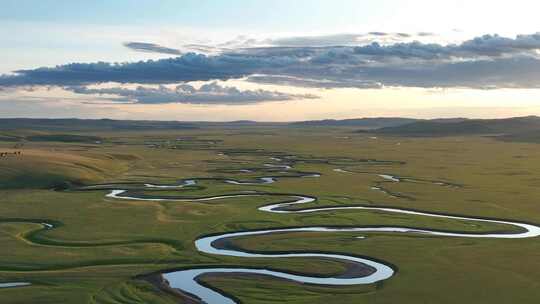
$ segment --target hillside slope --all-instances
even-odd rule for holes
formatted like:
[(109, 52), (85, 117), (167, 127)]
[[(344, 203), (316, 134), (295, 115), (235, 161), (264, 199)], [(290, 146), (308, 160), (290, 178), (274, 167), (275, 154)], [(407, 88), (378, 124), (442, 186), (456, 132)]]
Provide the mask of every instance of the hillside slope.
[(93, 154), (56, 151), (48, 149), (30, 148), (23, 149), (21, 155), (12, 155), (11, 153), (19, 151), (14, 149), (9, 149), (3, 148), (1, 151), (10, 155), (0, 158), (0, 189), (29, 188), (54, 188), (61, 187), (67, 183), (73, 183), (78, 184), (99, 182), (108, 177), (113, 176), (127, 169), (128, 163), (111, 155), (105, 154)]

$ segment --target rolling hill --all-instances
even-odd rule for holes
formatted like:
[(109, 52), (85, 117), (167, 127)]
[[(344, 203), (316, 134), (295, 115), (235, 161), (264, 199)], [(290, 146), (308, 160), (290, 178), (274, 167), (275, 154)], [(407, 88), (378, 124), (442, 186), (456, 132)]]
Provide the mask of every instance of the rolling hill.
[[(509, 139), (513, 137), (517, 137), (524, 134), (540, 132), (540, 117), (534, 116), (527, 116), (525, 117), (520, 117), (501, 119), (471, 119), (429, 120), (417, 121), (403, 125), (391, 127), (385, 127), (372, 131), (373, 133), (389, 135), (408, 136), (444, 136), (467, 135), (494, 135)], [(365, 132), (361, 130), (358, 132)]]
[(420, 120), (409, 118), (387, 117), (382, 117), (378, 118), (366, 118), (352, 119), (336, 120), (332, 119), (320, 120), (316, 120), (295, 122), (288, 124), (291, 126), (303, 126), (326, 127), (358, 127), (364, 129), (374, 129), (379, 128), (400, 126), (403, 125), (419, 121)]
[(107, 131), (114, 130), (128, 131), (133, 130), (138, 131), (148, 129), (194, 129), (198, 127), (193, 124), (185, 122), (171, 121), (157, 121), (135, 120), (90, 119), (41, 119), (19, 118), (4, 118), (0, 120), (0, 130), (19, 130), (23, 129), (32, 130), (76, 131), (97, 130)]

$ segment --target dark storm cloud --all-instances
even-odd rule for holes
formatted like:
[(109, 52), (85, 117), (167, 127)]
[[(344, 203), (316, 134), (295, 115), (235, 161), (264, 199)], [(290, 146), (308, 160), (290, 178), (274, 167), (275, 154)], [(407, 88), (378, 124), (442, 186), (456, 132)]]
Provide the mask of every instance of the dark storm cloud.
[(291, 94), (273, 91), (263, 90), (241, 90), (235, 87), (230, 87), (222, 86), (215, 82), (202, 85), (199, 89), (187, 84), (179, 85), (172, 89), (162, 86), (155, 88), (140, 86), (134, 89), (117, 87), (111, 88), (101, 88), (95, 89), (84, 87), (67, 87), (66, 89), (79, 94), (102, 95), (108, 95), (119, 96), (110, 100), (115, 100), (119, 102), (128, 102), (142, 104), (184, 103), (195, 104), (223, 104), (238, 105), (256, 103), (267, 101), (279, 101), (299, 99), (314, 99), (319, 97), (309, 94)]
[[(79, 63), (63, 65), (55, 67), (16, 71), (16, 75), (0, 76), (0, 87), (42, 85), (79, 86), (104, 82), (162, 84), (195, 81), (224, 80), (247, 77), (248, 81), (325, 88), (339, 87), (375, 88), (389, 86), (427, 87), (512, 88), (540, 88), (540, 33), (507, 38), (496, 35), (486, 35), (457, 44), (446, 45), (417, 42), (404, 42), (388, 44), (374, 43), (356, 46), (301, 46), (315, 42), (306, 38), (296, 38), (286, 43), (299, 43), (299, 46), (281, 46), (232, 49), (215, 55), (188, 53), (174, 58), (117, 64), (103, 63), (83, 64)], [(321, 38), (317, 43), (345, 41), (358, 37), (333, 35)], [(370, 33), (374, 35), (391, 35), (387, 33)]]

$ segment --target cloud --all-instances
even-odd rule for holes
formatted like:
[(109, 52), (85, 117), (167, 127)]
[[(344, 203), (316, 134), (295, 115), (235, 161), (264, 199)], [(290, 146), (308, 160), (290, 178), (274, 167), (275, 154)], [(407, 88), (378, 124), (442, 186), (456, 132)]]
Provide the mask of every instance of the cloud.
[(385, 32), (371, 32), (368, 34), (375, 36), (386, 36), (389, 34)]
[(202, 85), (199, 89), (187, 84), (179, 85), (172, 89), (162, 86), (155, 88), (139, 86), (133, 89), (119, 87), (107, 88), (69, 87), (65, 88), (77, 94), (106, 95), (110, 95), (114, 96), (107, 102), (120, 103), (154, 104), (171, 103), (210, 104), (219, 104), (238, 105), (265, 102), (266, 101), (281, 101), (299, 99), (314, 99), (319, 97), (311, 94), (290, 94), (281, 92), (264, 90), (241, 90), (235, 87), (227, 87), (219, 85), (216, 81)]
[(206, 80), (239, 78), (251, 74), (256, 70), (262, 67), (278, 68), (289, 64), (289, 58), (252, 58), (248, 56), (227, 55), (211, 56), (201, 54), (189, 53), (178, 57), (156, 60), (152, 60), (129, 63), (109, 63), (105, 62), (91, 63), (73, 63), (54, 67), (15, 71), (15, 75), (8, 75), (0, 76), (0, 86), (43, 85), (79, 85), (108, 82), (131, 83), (171, 83), (189, 81), (208, 81)]
[[(487, 60), (467, 61), (438, 64), (422, 64), (414, 66), (390, 66), (368, 67), (363, 70), (365, 77), (371, 81), (381, 83), (387, 86), (420, 87), (425, 88), (450, 88), (455, 87), (481, 89), (512, 88), (540, 88), (540, 59), (522, 56), (510, 58), (501, 58), (494, 60)], [(341, 75), (345, 78), (348, 73), (355, 75), (355, 71), (344, 70)]]
[(446, 58), (450, 56), (451, 52), (448, 48), (437, 44), (426, 44), (418, 42), (406, 43), (400, 43), (387, 46), (382, 46), (378, 43), (375, 42), (369, 45), (357, 47), (354, 48), (354, 53), (360, 55), (365, 55), (380, 58), (397, 57), (405, 59), (408, 58), (432, 59), (445, 57)]
[(367, 89), (382, 88), (386, 86), (432, 88), (462, 88), (485, 89), (508, 88), (540, 88), (540, 60), (528, 57), (520, 57), (518, 58), (503, 58), (494, 60), (469, 61), (439, 64), (421, 64), (411, 65), (404, 63), (398, 65), (356, 66), (341, 67), (334, 69), (328, 69), (306, 66), (302, 69), (296, 69), (288, 75), (258, 75), (247, 77), (248, 81), (267, 84), (278, 84), (305, 87), (328, 88), (354, 88)]
[(278, 38), (266, 40), (265, 42), (273, 46), (286, 46), (290, 47), (313, 46), (332, 46), (351, 45), (356, 45), (363, 42), (366, 37), (366, 34), (337, 34), (333, 35), (307, 36), (290, 37)]
[(166, 47), (158, 45), (159, 44), (140, 42), (128, 42), (124, 43), (125, 48), (126, 47), (133, 50), (138, 51), (154, 53), (168, 54), (175, 55), (181, 55), (182, 53), (180, 50)]
[[(457, 44), (444, 45), (414, 41), (388, 44), (373, 43), (356, 46), (279, 46), (229, 49), (213, 55), (208, 54), (186, 53), (174, 58), (126, 63), (77, 63), (62, 65), (51, 68), (42, 68), (16, 71), (14, 75), (0, 76), (0, 87), (41, 85), (78, 86), (107, 82), (150, 84), (169, 84), (181, 82), (221, 80), (245, 78), (252, 82), (282, 84), (310, 87), (330, 88), (335, 87), (377, 88), (387, 86), (427, 87), (510, 88), (540, 88), (540, 33), (509, 38), (493, 35), (486, 35)], [(319, 36), (319, 43), (346, 41), (358, 36)], [(297, 37), (286, 43), (310, 44), (313, 38)], [(370, 33), (371, 36), (401, 35), (385, 33)], [(162, 48), (154, 45), (144, 45), (144, 49)], [(236, 43), (249, 38), (241, 37)]]
[(371, 81), (367, 81), (360, 79), (350, 79), (346, 81), (340, 80), (320, 79), (316, 79), (303, 77), (299, 77), (280, 75), (254, 75), (247, 78), (247, 81), (257, 83), (292, 86), (296, 86), (314, 88), (330, 89), (335, 88), (352, 88), (350, 87), (366, 89), (379, 89), (383, 87), (382, 83)]
[(396, 36), (403, 38), (409, 38), (413, 35), (406, 33), (396, 33)]
[(391, 43), (411, 41), (413, 39), (421, 39), (424, 37), (429, 36), (425, 33), (419, 33), (415, 34), (403, 33), (375, 32), (370, 32), (368, 33), (347, 33), (324, 35), (300, 36), (284, 37), (261, 40), (249, 39), (244, 36), (244, 40), (234, 40), (237, 44), (230, 44), (229, 46), (233, 45), (236, 47), (257, 47), (261, 46), (280, 47), (318, 47), (341, 46), (356, 46), (362, 44), (368, 44), (375, 41), (386, 44), (387, 43)]
[(514, 39), (503, 37), (496, 35), (486, 35), (462, 42), (461, 44), (452, 44), (444, 46), (439, 44), (430, 44), (422, 43), (417, 41), (408, 43), (399, 43), (383, 46), (375, 42), (369, 45), (354, 47), (354, 53), (361, 55), (366, 55), (380, 57), (421, 58), (419, 59), (456, 58), (495, 57), (520, 53), (530, 53), (540, 49), (540, 33), (529, 35), (519, 35)]
[(491, 56), (497, 56), (519, 52), (528, 52), (540, 49), (540, 33), (536, 33), (531, 35), (519, 35), (514, 39), (498, 36), (500, 35), (486, 35), (464, 42), (456, 48), (461, 51), (476, 54)]

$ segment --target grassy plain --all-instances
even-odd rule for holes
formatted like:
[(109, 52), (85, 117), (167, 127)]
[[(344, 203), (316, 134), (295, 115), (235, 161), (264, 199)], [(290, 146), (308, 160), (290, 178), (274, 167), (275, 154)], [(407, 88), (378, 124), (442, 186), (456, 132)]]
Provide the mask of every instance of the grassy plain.
[[(199, 254), (194, 246), (194, 239), (210, 233), (291, 226), (333, 226), (394, 225), (477, 232), (510, 230), (507, 226), (366, 211), (336, 211), (307, 214), (272, 214), (258, 211), (257, 206), (279, 201), (284, 197), (246, 197), (206, 202), (153, 202), (118, 200), (104, 197), (107, 191), (54, 191), (50, 189), (98, 183), (173, 183), (193, 177), (224, 177), (249, 180), (262, 174), (234, 172), (235, 169), (261, 167), (270, 160), (266, 152), (281, 152), (313, 159), (334, 160), (329, 163), (308, 161), (296, 163), (294, 170), (322, 173), (321, 178), (283, 178), (271, 185), (230, 185), (214, 180), (201, 181), (201, 187), (159, 191), (159, 195), (202, 196), (252, 190), (274, 193), (292, 193), (316, 196), (318, 206), (359, 204), (397, 207), (481, 217), (490, 217), (540, 223), (540, 153), (538, 144), (504, 142), (476, 136), (431, 138), (375, 137), (345, 128), (253, 128), (224, 129), (212, 128), (151, 132), (88, 132), (77, 134), (100, 137), (100, 142), (70, 142), (49, 140), (27, 141), (15, 150), (13, 141), (0, 141), (0, 151), (22, 151), (22, 156), (0, 158), (0, 282), (28, 281), (34, 285), (27, 287), (0, 289), (0, 303), (181, 303), (182, 299), (163, 292), (137, 276), (161, 270), (194, 266), (253, 266), (323, 275), (340, 273), (344, 266), (335, 261), (315, 259), (247, 259)], [(448, 238), (378, 233), (365, 234), (366, 239), (356, 239), (353, 233), (296, 233), (236, 239), (234, 244), (245, 249), (269, 252), (278, 250), (339, 252), (373, 257), (394, 264), (399, 271), (391, 279), (374, 285), (343, 287), (310, 286), (264, 277), (242, 276), (207, 276), (204, 281), (235, 296), (245, 303), (325, 303), (331, 300), (347, 303), (537, 303), (540, 296), (540, 239), (507, 240)], [(393, 197), (370, 188), (383, 180), (377, 174), (390, 174), (413, 179), (442, 181), (462, 185), (458, 188), (419, 182), (383, 183), (384, 188), (403, 197)], [(341, 161), (337, 158), (391, 160), (405, 162), (383, 164), (355, 161)], [(61, 224), (57, 229), (43, 230), (39, 223), (46, 220)], [(336, 167), (356, 173), (335, 172)], [(241, 153), (219, 153), (223, 151), (245, 151)], [(261, 149), (250, 153), (243, 149)]]

